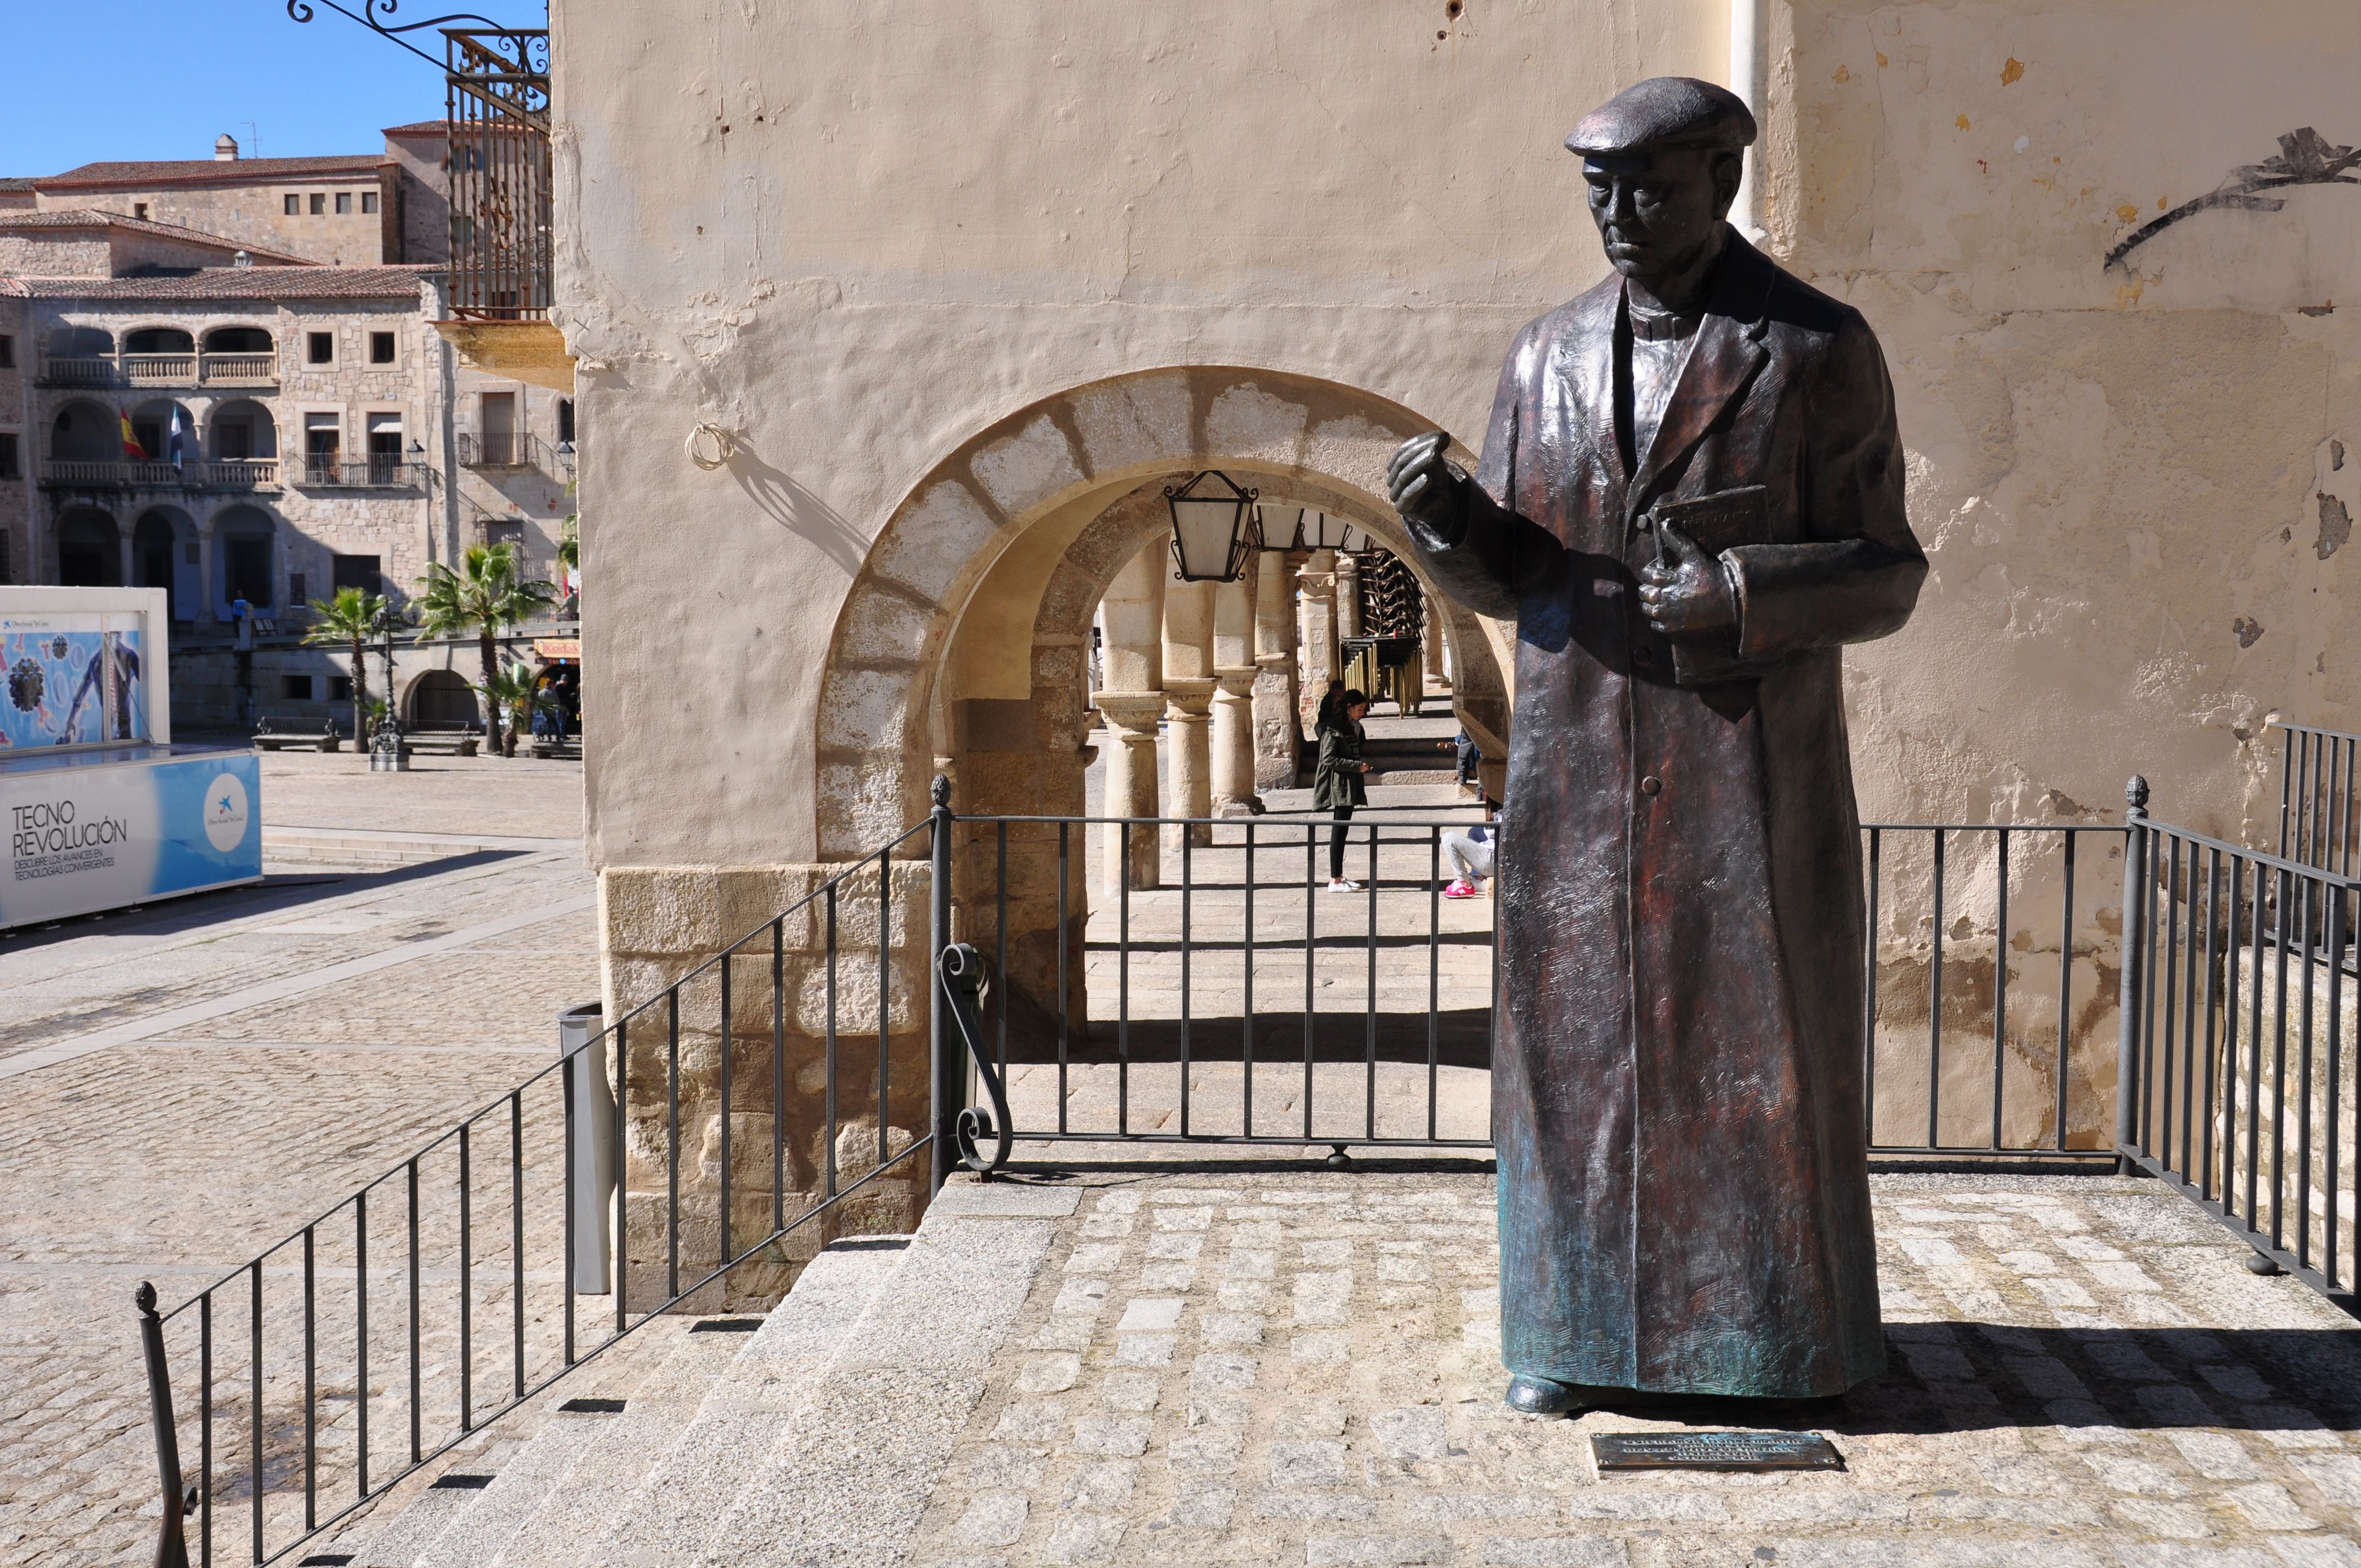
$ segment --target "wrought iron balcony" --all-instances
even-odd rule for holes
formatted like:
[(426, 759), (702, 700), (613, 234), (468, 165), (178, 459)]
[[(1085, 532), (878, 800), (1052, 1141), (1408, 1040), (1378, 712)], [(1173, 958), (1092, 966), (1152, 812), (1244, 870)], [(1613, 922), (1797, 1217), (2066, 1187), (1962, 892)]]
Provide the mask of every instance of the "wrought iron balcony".
[(163, 489), (238, 491), (278, 488), (280, 465), (274, 460), (221, 460), (188, 462), (178, 466), (169, 463), (64, 459), (48, 459), (41, 465), (40, 480), (44, 488), (82, 489)]
[(570, 474), (573, 454), (557, 449), (541, 438), (525, 433), (486, 433), (462, 432), (456, 435), (458, 457), (461, 466), (481, 468), (534, 468), (552, 475)]
[(395, 456), (372, 456), (358, 461), (325, 456), (306, 456), (292, 478), (302, 488), (424, 488), (427, 481), (425, 466)]

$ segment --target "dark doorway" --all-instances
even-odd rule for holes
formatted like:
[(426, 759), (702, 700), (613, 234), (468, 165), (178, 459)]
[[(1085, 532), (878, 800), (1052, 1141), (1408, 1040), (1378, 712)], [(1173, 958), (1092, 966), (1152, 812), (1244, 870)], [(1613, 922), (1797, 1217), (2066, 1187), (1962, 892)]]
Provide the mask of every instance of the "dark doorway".
[(476, 693), (456, 672), (437, 670), (422, 674), (412, 687), (409, 702), (411, 711), (408, 722), (414, 728), (451, 729), (478, 728), (479, 707)]
[(185, 614), (175, 591), (175, 536), (170, 521), (153, 512), (142, 517), (135, 527), (133, 548), (136, 587), (162, 588), (168, 592), (168, 613), (171, 619), (182, 619)]
[(112, 518), (84, 513), (65, 518), (59, 526), (59, 581), (63, 586), (97, 587), (121, 587), (120, 532)]
[(267, 536), (232, 535), (224, 538), (225, 598), (234, 601), (241, 598), (258, 610), (269, 609), (274, 605), (271, 540)]

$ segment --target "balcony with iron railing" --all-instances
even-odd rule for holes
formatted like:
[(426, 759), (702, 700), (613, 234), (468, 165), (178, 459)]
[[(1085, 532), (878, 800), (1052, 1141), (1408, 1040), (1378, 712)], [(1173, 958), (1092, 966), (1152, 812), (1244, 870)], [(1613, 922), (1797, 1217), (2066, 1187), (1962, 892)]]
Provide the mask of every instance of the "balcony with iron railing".
[(571, 473), (574, 455), (567, 444), (552, 444), (536, 435), (523, 433), (461, 433), (456, 435), (458, 462), (472, 468), (529, 468), (561, 477)]
[(291, 481), (302, 488), (386, 488), (423, 489), (428, 483), (426, 466), (390, 455), (373, 455), (360, 460), (346, 459), (337, 455), (307, 455), (294, 468)]
[(274, 387), (280, 379), (277, 354), (266, 353), (192, 353), (71, 356), (42, 355), (38, 366), (37, 381), (44, 387)]
[(39, 478), (43, 488), (80, 489), (167, 489), (209, 491), (236, 491), (277, 488), (280, 483), (280, 464), (274, 460), (221, 460), (187, 462), (182, 464), (53, 458), (42, 461)]

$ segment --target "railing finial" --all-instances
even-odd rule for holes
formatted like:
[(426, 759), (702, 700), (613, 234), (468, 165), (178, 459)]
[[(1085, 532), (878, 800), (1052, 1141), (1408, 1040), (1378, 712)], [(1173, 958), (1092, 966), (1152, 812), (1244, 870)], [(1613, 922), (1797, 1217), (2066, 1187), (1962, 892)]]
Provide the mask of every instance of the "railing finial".
[(2125, 791), (2128, 815), (2145, 816), (2150, 794), (2149, 784), (2143, 775), (2134, 774), (2127, 780)]
[(948, 809), (950, 803), (952, 784), (946, 773), (938, 773), (933, 780), (930, 789), (930, 797), (936, 809)]
[(157, 1315), (156, 1309), (158, 1299), (157, 1291), (151, 1282), (142, 1280), (135, 1293), (135, 1303), (143, 1316), (151, 1318)]

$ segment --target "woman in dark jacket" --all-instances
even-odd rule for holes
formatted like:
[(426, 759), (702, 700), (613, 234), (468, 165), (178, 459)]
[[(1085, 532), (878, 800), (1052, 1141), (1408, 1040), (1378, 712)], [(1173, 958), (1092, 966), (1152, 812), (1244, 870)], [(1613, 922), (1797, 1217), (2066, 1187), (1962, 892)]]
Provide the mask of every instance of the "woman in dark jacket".
[(1361, 758), (1363, 733), (1360, 722), (1367, 710), (1367, 697), (1356, 689), (1348, 689), (1334, 702), (1322, 733), (1313, 786), (1315, 808), (1331, 810), (1336, 823), (1332, 830), (1329, 854), (1331, 892), (1359, 892), (1362, 885), (1344, 878), (1343, 864), (1349, 821), (1356, 806), (1366, 802), (1366, 787), (1362, 777), (1370, 768)]

